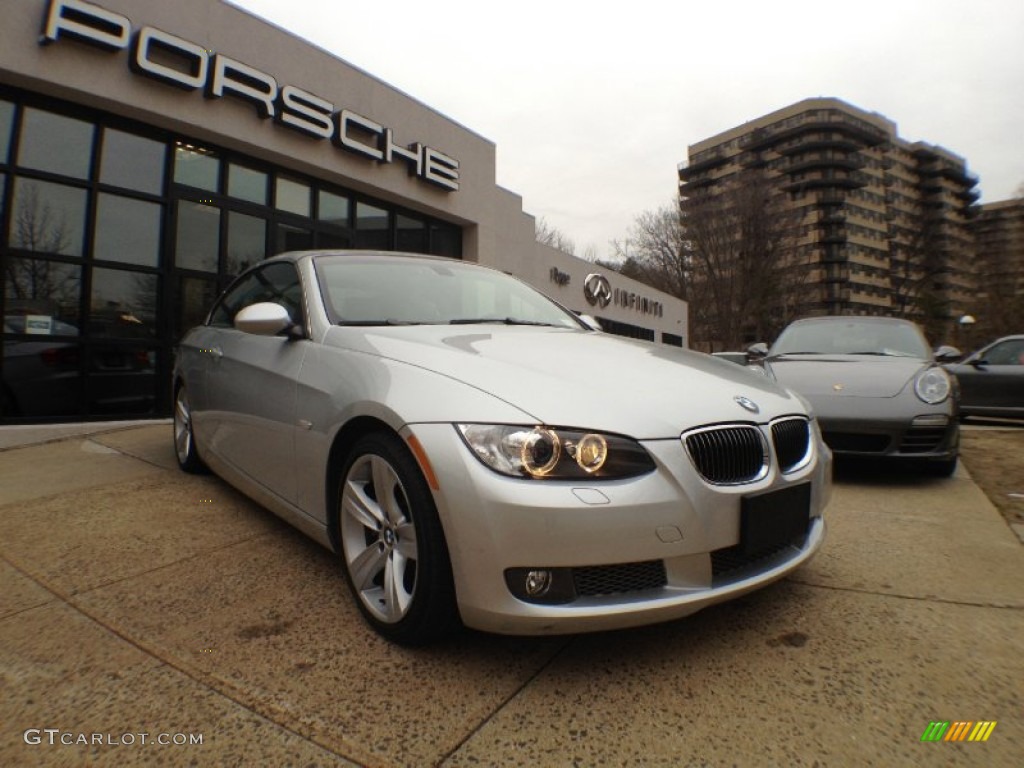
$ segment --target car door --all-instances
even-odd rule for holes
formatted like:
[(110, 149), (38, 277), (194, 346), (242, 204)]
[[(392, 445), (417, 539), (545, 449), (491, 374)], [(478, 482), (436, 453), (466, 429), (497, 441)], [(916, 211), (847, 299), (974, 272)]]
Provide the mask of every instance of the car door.
[(981, 412), (1024, 413), (1024, 338), (999, 341), (957, 367), (957, 375), (961, 388), (961, 398), (965, 407)]
[(293, 504), (296, 496), (294, 455), (296, 394), (296, 382), (309, 341), (283, 336), (265, 336), (248, 333), (233, 328), (234, 317), (241, 309), (259, 302), (275, 302), (288, 309), (293, 321), (301, 325), (305, 323), (299, 278), (295, 265), (289, 262), (276, 262), (256, 269), (242, 278), (221, 300), (212, 312), (210, 325), (216, 328), (216, 346), (208, 351), (211, 361), (207, 368), (207, 421), (212, 428), (211, 444), (217, 456), (246, 477)]

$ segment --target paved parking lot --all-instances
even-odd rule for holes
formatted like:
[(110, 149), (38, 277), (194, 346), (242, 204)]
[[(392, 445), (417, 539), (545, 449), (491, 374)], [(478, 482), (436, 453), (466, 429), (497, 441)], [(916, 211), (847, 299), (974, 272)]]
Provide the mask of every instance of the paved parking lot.
[[(795, 576), (759, 593), (670, 624), (614, 633), (543, 639), (497, 637), (468, 632), (429, 650), (409, 650), (389, 645), (363, 626), (332, 556), (214, 478), (185, 476), (174, 465), (169, 424), (157, 424), (18, 447), (14, 438), (0, 456), (0, 765), (94, 765), (651, 766), (1020, 765), (1024, 726), (1024, 547), (962, 468), (952, 479), (911, 478), (865, 471), (841, 474), (828, 515), (829, 535), (821, 554)], [(985, 743), (921, 743), (925, 729), (934, 720), (998, 722)]]

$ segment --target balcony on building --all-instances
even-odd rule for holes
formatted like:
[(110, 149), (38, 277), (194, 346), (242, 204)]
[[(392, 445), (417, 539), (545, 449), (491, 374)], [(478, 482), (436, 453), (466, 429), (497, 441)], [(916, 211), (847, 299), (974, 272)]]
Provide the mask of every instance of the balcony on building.
[(789, 173), (797, 173), (818, 168), (840, 168), (852, 171), (856, 171), (864, 168), (865, 160), (856, 154), (827, 151), (815, 153), (807, 153), (790, 157), (787, 162), (782, 164), (778, 170)]
[(774, 148), (779, 154), (786, 156), (809, 151), (838, 151), (850, 153), (856, 152), (864, 147), (864, 143), (856, 140), (847, 134), (839, 132), (826, 131), (821, 133), (808, 136), (797, 137), (792, 140)]
[(838, 110), (815, 110), (815, 116), (806, 115), (802, 121), (795, 125), (786, 126), (780, 123), (756, 129), (739, 140), (739, 147), (744, 150), (759, 150), (779, 145), (793, 138), (817, 133), (822, 134), (827, 132), (838, 133), (858, 141), (861, 146), (876, 146), (887, 141), (889, 137), (885, 130)]
[(820, 237), (820, 241), (825, 244), (836, 243), (846, 243), (848, 235), (847, 228), (841, 225), (827, 224), (822, 226)]
[(804, 190), (827, 189), (855, 189), (867, 186), (870, 180), (868, 175), (860, 171), (837, 172), (830, 169), (819, 176), (806, 179), (795, 180), (783, 185), (782, 189), (788, 192), (795, 192)]
[(845, 264), (833, 263), (827, 265), (824, 274), (824, 282), (829, 283), (844, 283), (849, 282), (850, 278), (849, 273), (849, 267)]
[(728, 158), (723, 147), (715, 147), (696, 153), (687, 164), (679, 164), (678, 169), (679, 178), (684, 181), (690, 181), (694, 175), (702, 174), (716, 167), (723, 165), (728, 162)]

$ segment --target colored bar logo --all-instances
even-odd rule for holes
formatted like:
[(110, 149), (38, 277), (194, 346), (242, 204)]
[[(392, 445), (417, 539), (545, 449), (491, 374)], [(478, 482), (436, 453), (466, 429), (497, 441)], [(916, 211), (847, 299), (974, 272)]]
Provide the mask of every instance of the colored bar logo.
[(988, 741), (998, 721), (937, 721), (931, 721), (921, 737), (921, 742), (936, 742), (940, 741), (953, 742), (959, 742), (968, 741), (975, 742)]

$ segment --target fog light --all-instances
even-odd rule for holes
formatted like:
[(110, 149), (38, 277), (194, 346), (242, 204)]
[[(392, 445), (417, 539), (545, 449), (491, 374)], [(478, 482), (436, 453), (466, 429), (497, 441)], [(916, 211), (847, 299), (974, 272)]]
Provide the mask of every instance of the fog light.
[(552, 581), (552, 573), (547, 570), (531, 570), (526, 573), (525, 580), (525, 593), (531, 597), (536, 597), (544, 595), (550, 588)]

